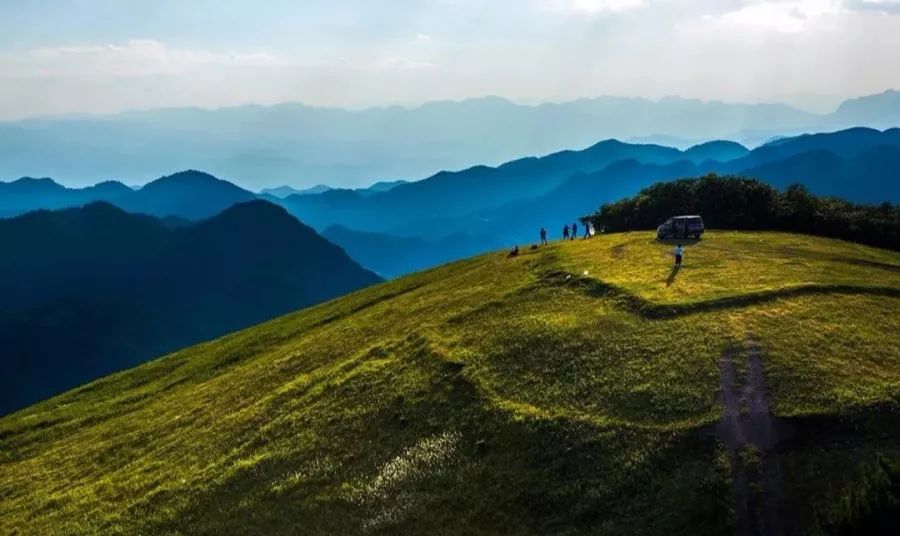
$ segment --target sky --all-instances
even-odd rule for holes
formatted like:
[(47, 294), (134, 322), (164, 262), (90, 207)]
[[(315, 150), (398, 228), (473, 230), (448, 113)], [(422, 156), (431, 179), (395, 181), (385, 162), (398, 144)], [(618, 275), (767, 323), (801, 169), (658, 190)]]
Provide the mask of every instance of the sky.
[(900, 0), (273, 0), (259, 1), (227, 0), (0, 0), (0, 121), (47, 114), (115, 113), (122, 110), (180, 106), (218, 107), (254, 103), (302, 102), (311, 105), (357, 108), (498, 95), (523, 104), (609, 95), (661, 98), (669, 95), (736, 102), (784, 101), (815, 111), (827, 111), (842, 99), (900, 87)]

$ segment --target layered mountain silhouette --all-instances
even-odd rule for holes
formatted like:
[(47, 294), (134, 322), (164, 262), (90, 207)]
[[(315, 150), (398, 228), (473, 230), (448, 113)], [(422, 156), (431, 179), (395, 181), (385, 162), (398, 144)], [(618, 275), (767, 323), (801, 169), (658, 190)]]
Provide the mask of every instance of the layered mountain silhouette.
[(833, 125), (866, 125), (876, 128), (891, 128), (900, 124), (900, 91), (888, 90), (880, 94), (865, 97), (849, 99), (843, 102), (829, 118)]
[(267, 195), (279, 198), (283, 198), (297, 194), (317, 194), (322, 193), (333, 188), (323, 184), (319, 184), (308, 188), (299, 189), (285, 185), (278, 187), (261, 189), (259, 193), (264, 196)]
[[(597, 172), (576, 174), (552, 191), (540, 197), (523, 200), (483, 212), (478, 215), (478, 220), (489, 222), (492, 228), (506, 230), (502, 238), (506, 244), (517, 244), (537, 241), (539, 228), (545, 227), (551, 237), (560, 237), (563, 225), (580, 224), (579, 218), (594, 211), (603, 203), (631, 195), (638, 190), (658, 181), (696, 175), (702, 167), (689, 161), (683, 160), (667, 164), (646, 164), (634, 159), (618, 161)], [(464, 227), (460, 232), (466, 232)]]
[(344, 252), (280, 208), (262, 200), (235, 204), (211, 218), (195, 223), (170, 221), (126, 212), (105, 202), (56, 211), (39, 211), (0, 221), (0, 250), (14, 254), (0, 256), (0, 360), (6, 372), (0, 382), (3, 395), (0, 414), (111, 372), (190, 344), (209, 339), (375, 283), (381, 279), (352, 260)]
[(254, 194), (231, 183), (202, 172), (191, 170), (160, 178), (147, 184), (135, 192), (135, 195), (118, 202), (120, 207), (129, 211), (161, 216), (179, 216), (191, 219), (200, 219), (209, 217), (237, 203), (254, 199)]
[(861, 202), (896, 201), (900, 198), (900, 146), (882, 145), (867, 149), (859, 154), (845, 159), (841, 158), (831, 151), (821, 150), (807, 152), (744, 170), (742, 174), (763, 180), (777, 187), (783, 187), (793, 183), (802, 183), (821, 195), (839, 197)]
[(399, 179), (398, 180), (388, 181), (378, 181), (363, 190), (366, 192), (372, 193), (388, 191), (393, 189), (397, 187), (408, 183), (410, 181)]
[(231, 183), (200, 171), (189, 170), (162, 177), (137, 189), (132, 189), (119, 182), (110, 181), (86, 188), (67, 188), (48, 178), (36, 179), (27, 177), (8, 183), (0, 183), (0, 217), (8, 217), (39, 209), (54, 209), (78, 206), (95, 201), (106, 201), (127, 211), (164, 217), (173, 216), (195, 220), (209, 217), (237, 203), (256, 199), (254, 194)]
[[(779, 139), (750, 151), (734, 142), (716, 141), (696, 146), (684, 151), (651, 144), (628, 144), (614, 140), (601, 142), (581, 151), (565, 151), (538, 158), (519, 159), (497, 167), (479, 166), (457, 172), (443, 172), (418, 182), (403, 185), (382, 194), (363, 196), (349, 190), (333, 190), (316, 196), (290, 196), (282, 201), (294, 214), (318, 228), (338, 224), (353, 229), (400, 235), (437, 236), (459, 232), (486, 234), (515, 239), (520, 229), (542, 222), (546, 225), (560, 224), (595, 208), (600, 204), (633, 193), (656, 181), (715, 172), (756, 176), (779, 185), (803, 183), (816, 194), (841, 196), (856, 202), (876, 203), (900, 200), (897, 190), (899, 168), (892, 163), (900, 146), (900, 129), (882, 130), (855, 128), (836, 132)], [(553, 208), (566, 211), (565, 220)]]
[(548, 193), (575, 173), (598, 171), (615, 162), (626, 159), (634, 159), (648, 163), (667, 163), (692, 157), (683, 152), (669, 147), (647, 144), (629, 144), (614, 140), (606, 140), (579, 151), (566, 150), (541, 157), (522, 158), (495, 167), (477, 166), (456, 172), (441, 172), (423, 180), (401, 185), (381, 194), (366, 195), (350, 190), (334, 190), (315, 196), (290, 196), (282, 201), (287, 208), (315, 227), (339, 224), (352, 228), (405, 235), (414, 234), (440, 235), (449, 233), (443, 228), (450, 220), (467, 217), (476, 212)]
[(103, 201), (116, 202), (134, 194), (133, 190), (121, 183), (113, 181), (100, 183), (94, 186), (83, 188), (67, 188), (55, 182), (49, 178), (35, 178), (25, 177), (8, 183), (0, 182), (0, 217), (13, 216), (38, 209), (55, 209), (76, 206), (95, 201)]
[(695, 145), (685, 151), (685, 156), (689, 160), (695, 163), (704, 162), (710, 160), (722, 162), (733, 160), (747, 155), (751, 151), (744, 146), (733, 141), (717, 140), (707, 142)]
[(744, 156), (730, 161), (722, 169), (740, 171), (805, 153), (824, 150), (831, 152), (841, 158), (849, 158), (856, 157), (867, 150), (879, 146), (900, 146), (900, 128), (893, 128), (882, 131), (870, 128), (857, 127), (828, 133), (806, 134), (794, 137), (783, 137), (762, 145)]
[(781, 104), (738, 104), (670, 97), (656, 101), (638, 98), (603, 97), (527, 107), (494, 97), (452, 102), (433, 102), (411, 109), (392, 107), (353, 111), (286, 104), (271, 106), (252, 105), (212, 110), (191, 108), (138, 111), (103, 117), (39, 119), (0, 123), (0, 177), (51, 176), (70, 184), (94, 183), (98, 177), (116, 177), (128, 183), (140, 183), (158, 174), (161, 161), (170, 169), (203, 169), (218, 176), (230, 177), (251, 190), (288, 183), (298, 177), (313, 177), (322, 184), (351, 186), (382, 177), (420, 178), (440, 169), (461, 169), (475, 162), (496, 165), (523, 155), (545, 154), (573, 147), (584, 147), (600, 139), (651, 137), (655, 139), (731, 139), (753, 146), (774, 136), (861, 126), (886, 128), (897, 125), (897, 91), (849, 100), (832, 114), (816, 115)]
[(505, 245), (501, 240), (489, 236), (481, 236), (458, 233), (433, 238), (413, 236), (407, 237), (353, 230), (336, 224), (324, 230), (322, 236), (344, 249), (353, 259), (382, 276), (391, 278), (403, 275), (474, 255), (489, 249), (499, 248)]
[(293, 195), (308, 195), (321, 194), (333, 190), (337, 190), (345, 192), (351, 191), (362, 196), (388, 191), (398, 186), (408, 183), (410, 181), (402, 180), (395, 180), (391, 181), (378, 181), (365, 188), (348, 189), (336, 188), (321, 184), (302, 189), (298, 189), (288, 186), (282, 186), (275, 188), (268, 188), (262, 189), (259, 193), (260, 197), (277, 203), (281, 200)]
[[(801, 182), (817, 195), (836, 196), (860, 203), (899, 202), (900, 194), (900, 129), (853, 128), (834, 132), (778, 138), (752, 150), (732, 141), (714, 140), (682, 150), (653, 144), (631, 144), (613, 140), (602, 141), (582, 150), (567, 150), (540, 157), (521, 158), (495, 167), (477, 166), (456, 172), (444, 171), (420, 181), (377, 184), (365, 189), (328, 189), (322, 192), (290, 195), (283, 199), (267, 193), (261, 196), (288, 209), (293, 215), (320, 231), (328, 230), (333, 239), (369, 268), (390, 277), (486, 250), (535, 240), (539, 227), (546, 227), (553, 236), (562, 226), (596, 210), (599, 205), (633, 194), (654, 182), (714, 173), (753, 176), (779, 187)], [(154, 181), (135, 191), (113, 181), (84, 189), (67, 189), (47, 179), (25, 179), (0, 185), (0, 213), (8, 215), (39, 208), (57, 208), (101, 199), (128, 211), (169, 217), (168, 226), (180, 224), (173, 217), (195, 220), (224, 209), (234, 203), (255, 198), (252, 193), (202, 172), (187, 171)]]
[(882, 130), (855, 128), (835, 132), (777, 139), (751, 151), (732, 141), (712, 141), (683, 150), (649, 144), (628, 144), (609, 139), (581, 151), (566, 151), (539, 158), (520, 159), (494, 168), (480, 166), (457, 172), (446, 172), (372, 196), (362, 196), (353, 191), (335, 190), (316, 196), (291, 196), (282, 201), (295, 215), (322, 229), (339, 224), (341, 231), (330, 230), (333, 239), (364, 264), (387, 276), (405, 273), (412, 268), (459, 258), (450, 244), (435, 254), (434, 249), (444, 236), (466, 236), (473, 241), (460, 251), (483, 251), (537, 240), (539, 227), (546, 227), (552, 237), (559, 233), (562, 227), (595, 210), (600, 204), (631, 195), (654, 182), (711, 173), (736, 174), (759, 178), (779, 187), (801, 182), (818, 195), (836, 196), (867, 204), (900, 200), (900, 129)]
[(711, 172), (736, 174), (760, 179), (780, 188), (799, 182), (818, 195), (840, 197), (857, 203), (900, 202), (900, 128), (882, 132), (870, 129), (852, 129), (833, 133), (783, 139), (760, 147), (739, 158), (725, 162), (709, 160), (698, 163), (682, 160), (664, 165), (645, 163), (635, 159), (617, 162), (598, 172), (574, 175), (548, 194), (480, 213), (477, 219), (489, 222), (497, 229), (519, 229), (506, 238), (514, 242), (535, 240), (536, 228), (543, 226), (561, 225), (586, 211), (594, 211), (600, 204), (631, 195), (655, 182), (702, 175)]

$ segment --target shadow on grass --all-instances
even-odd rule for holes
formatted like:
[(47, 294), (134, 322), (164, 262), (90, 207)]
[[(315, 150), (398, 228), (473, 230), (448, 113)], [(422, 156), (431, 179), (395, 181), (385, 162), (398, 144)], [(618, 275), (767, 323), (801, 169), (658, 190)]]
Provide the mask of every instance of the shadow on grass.
[(660, 243), (674, 246), (680, 244), (683, 246), (689, 246), (697, 244), (702, 240), (695, 238), (666, 238), (664, 239), (656, 239), (656, 242)]
[[(774, 423), (776, 442), (770, 455), (783, 462), (783, 489), (779, 498), (781, 511), (785, 516), (784, 534), (805, 534), (812, 527), (818, 527), (823, 534), (892, 534), (896, 534), (900, 515), (900, 467), (897, 461), (900, 453), (900, 414), (896, 400), (851, 409), (841, 414), (816, 414), (776, 417)], [(823, 467), (828, 467), (829, 479), (852, 491), (855, 499), (831, 511), (823, 518), (817, 507), (822, 493), (820, 476)], [(711, 425), (696, 429), (702, 437), (714, 437), (716, 428)], [(749, 420), (750, 415), (742, 414), (738, 419)]]
[(418, 283), (392, 292), (388, 292), (376, 296), (371, 299), (363, 301), (353, 307), (346, 310), (340, 310), (312, 324), (308, 329), (310, 330), (324, 326), (353, 315), (361, 311), (375, 306), (381, 303), (414, 291), (422, 287), (424, 283)]
[(855, 258), (839, 257), (835, 257), (830, 259), (830, 260), (847, 264), (880, 269), (900, 273), (900, 265), (897, 265), (868, 260)]
[(666, 283), (667, 287), (671, 286), (675, 280), (681, 266), (678, 264), (674, 264), (667, 278)]
[(649, 319), (659, 319), (733, 308), (739, 308), (774, 301), (780, 299), (812, 295), (828, 295), (837, 294), (860, 295), (900, 298), (900, 288), (845, 285), (833, 285), (811, 284), (786, 288), (756, 292), (701, 301), (676, 304), (659, 304), (643, 298), (614, 285), (598, 280), (582, 277), (578, 277), (563, 271), (556, 271), (542, 274), (541, 280), (545, 284), (578, 289), (590, 297), (601, 297), (611, 299), (614, 305)]
[[(145, 533), (291, 533), (301, 523), (313, 534), (390, 534), (446, 532), (523, 533), (591, 532), (599, 524), (617, 532), (649, 532), (656, 522), (668, 526), (701, 525), (707, 533), (723, 533), (728, 527), (726, 486), (709, 461), (716, 455), (714, 439), (687, 429), (676, 433), (623, 427), (611, 439), (607, 428), (558, 417), (519, 419), (485, 401), (479, 386), (466, 377), (463, 366), (426, 359), (419, 364), (433, 374), (426, 396), (411, 401), (387, 392), (380, 395), (392, 400), (351, 418), (312, 414), (316, 434), (330, 439), (314, 450), (286, 449), (239, 469), (199, 490), (190, 500), (179, 504), (176, 490), (155, 495), (130, 507), (125, 516)], [(413, 455), (422, 441), (449, 430), (459, 434), (452, 454), (433, 463)], [(258, 452), (274, 440), (287, 441), (294, 433), (287, 427), (253, 439), (241, 449), (246, 453)], [(651, 443), (657, 446), (625, 466), (619, 461), (633, 446)], [(632, 501), (653, 506), (652, 514), (631, 507)], [(362, 388), (363, 379), (358, 385), (345, 384), (344, 389)]]

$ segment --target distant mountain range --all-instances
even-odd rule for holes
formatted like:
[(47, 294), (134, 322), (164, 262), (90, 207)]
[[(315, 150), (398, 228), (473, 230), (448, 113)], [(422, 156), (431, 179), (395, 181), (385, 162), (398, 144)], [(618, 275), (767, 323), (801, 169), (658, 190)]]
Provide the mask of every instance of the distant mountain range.
[[(442, 174), (369, 198), (347, 195), (328, 195), (284, 199), (284, 204), (296, 215), (323, 227), (339, 223), (358, 232), (326, 230), (326, 235), (366, 265), (387, 276), (408, 271), (415, 251), (422, 252), (419, 260), (435, 258), (430, 245), (413, 242), (418, 238), (433, 241), (443, 235), (469, 237), (465, 253), (537, 241), (539, 228), (546, 227), (551, 236), (559, 236), (562, 226), (596, 210), (599, 205), (631, 195), (655, 182), (716, 172), (736, 174), (759, 178), (779, 187), (801, 182), (816, 194), (839, 197), (862, 203), (900, 202), (900, 129), (880, 130), (857, 128), (842, 131), (780, 139), (751, 151), (733, 142), (710, 142), (683, 151), (652, 145), (631, 145), (608, 140), (581, 152), (565, 152), (538, 159), (524, 159), (495, 168), (478, 167), (453, 174)], [(449, 244), (439, 250), (449, 256), (437, 257), (442, 262), (466, 255), (451, 256), (455, 249)], [(407, 237), (407, 243), (388, 240), (382, 235)], [(458, 207), (468, 207), (469, 212), (462, 214)], [(396, 252), (406, 246), (408, 254)]]
[(831, 127), (842, 125), (865, 125), (880, 129), (886, 129), (900, 125), (900, 91), (893, 90), (872, 96), (849, 99), (843, 102), (834, 113), (827, 117)]
[[(0, 221), (0, 268), (0, 364), (5, 372), (0, 378), (1, 414), (113, 371), (125, 368), (181, 347), (218, 336), (378, 282), (380, 278), (351, 260), (346, 253), (288, 214), (284, 209), (260, 200), (234, 204), (216, 216), (194, 223), (128, 213), (105, 202), (56, 211), (39, 211)], [(164, 191), (174, 196), (165, 204), (185, 212), (186, 188), (214, 186), (224, 193), (242, 191), (211, 182), (202, 174), (179, 174), (157, 182), (143, 202), (156, 209)], [(212, 206), (196, 198), (200, 213)], [(50, 186), (43, 180), (31, 185), (44, 190)]]
[(900, 125), (900, 92), (890, 91), (846, 101), (832, 114), (813, 114), (782, 104), (736, 104), (671, 97), (656, 101), (637, 98), (608, 97), (528, 106), (493, 97), (455, 102), (433, 102), (411, 109), (392, 107), (353, 111), (310, 107), (297, 104), (255, 105), (209, 110), (190, 108), (127, 112), (117, 115), (82, 118), (46, 118), (0, 123), (0, 177), (52, 176), (67, 184), (89, 184), (101, 177), (113, 177), (130, 184), (144, 182), (156, 176), (161, 162), (171, 169), (202, 169), (252, 189), (289, 184), (300, 175), (331, 186), (350, 187), (383, 177), (417, 179), (440, 169), (457, 170), (476, 162), (495, 165), (524, 154), (545, 154), (573, 147), (585, 147), (600, 139), (700, 140), (732, 139), (752, 147), (776, 136), (860, 126), (887, 128)]
[(356, 189), (359, 191), (370, 193), (384, 192), (409, 183), (410, 181), (399, 179), (398, 180), (388, 181), (380, 181), (375, 183), (371, 185), (367, 188), (361, 189)]
[[(510, 230), (504, 237), (510, 243), (535, 240), (537, 227), (548, 226), (554, 234), (566, 222), (596, 209), (599, 205), (631, 195), (655, 182), (702, 175), (710, 172), (739, 175), (761, 179), (779, 188), (800, 182), (818, 195), (838, 197), (860, 203), (900, 202), (900, 129), (881, 131), (858, 128), (827, 134), (818, 134), (782, 139), (754, 150), (741, 157), (723, 162), (714, 159), (698, 162), (682, 159), (663, 164), (647, 163), (635, 158), (619, 161), (596, 172), (575, 174), (545, 195), (482, 211), (470, 220), (486, 223), (493, 228)], [(473, 227), (462, 223), (453, 226), (454, 232), (469, 232)]]
[(37, 179), (27, 177), (8, 183), (0, 183), (0, 217), (9, 217), (37, 209), (55, 209), (77, 206), (96, 201), (106, 201), (130, 212), (161, 216), (177, 216), (190, 219), (200, 219), (210, 217), (237, 203), (255, 199), (256, 195), (229, 182), (198, 171), (185, 171), (155, 180), (138, 189), (133, 189), (119, 182), (110, 181), (86, 188), (66, 188), (47, 178)]
[[(780, 186), (796, 182), (806, 184), (815, 194), (839, 196), (857, 202), (877, 203), (900, 200), (900, 168), (895, 164), (900, 152), (900, 129), (880, 130), (856, 128), (832, 133), (783, 138), (750, 151), (734, 142), (719, 141), (702, 144), (684, 151), (656, 145), (637, 145), (608, 140), (581, 151), (566, 151), (539, 158), (520, 159), (494, 168), (478, 166), (459, 172), (441, 172), (425, 180), (404, 185), (378, 195), (362, 196), (346, 191), (331, 191), (315, 196), (290, 196), (282, 201), (295, 215), (319, 229), (336, 224), (355, 229), (406, 236), (435, 236), (460, 232), (490, 234), (510, 240), (521, 240), (521, 232), (539, 222), (552, 226), (594, 210), (599, 204), (632, 194), (655, 181), (715, 172), (754, 175)], [(828, 163), (812, 170), (804, 161)]]
[(444, 236), (428, 237), (407, 237), (353, 230), (339, 225), (326, 228), (321, 235), (345, 250), (356, 261), (384, 277), (391, 278), (418, 271), (501, 247), (505, 245), (500, 239), (489, 235), (481, 236), (457, 233)]
[[(264, 188), (258, 193), (261, 197), (270, 199), (274, 198), (283, 199), (292, 195), (305, 195), (320, 194), (332, 190), (346, 190), (339, 188), (334, 188), (330, 186), (320, 184), (309, 188), (297, 189), (287, 185), (274, 188)], [(351, 190), (361, 195), (369, 195), (375, 193), (388, 191), (398, 186), (408, 183), (410, 181), (402, 180), (395, 180), (393, 181), (379, 181), (365, 188), (357, 188)]]
[(270, 195), (279, 198), (283, 198), (291, 195), (314, 194), (322, 193), (333, 188), (323, 184), (319, 184), (308, 188), (298, 189), (286, 185), (273, 188), (264, 188), (258, 193), (261, 195)]
[[(900, 202), (900, 129), (853, 128), (834, 132), (779, 138), (752, 150), (732, 141), (714, 140), (682, 150), (664, 146), (606, 140), (579, 151), (566, 150), (541, 157), (520, 158), (496, 167), (478, 166), (455, 172), (441, 172), (419, 182), (398, 182), (361, 189), (326, 189), (320, 193), (293, 194), (283, 198), (266, 193), (261, 197), (283, 206), (303, 222), (319, 230), (369, 268), (389, 277), (498, 247), (533, 241), (542, 225), (554, 235), (564, 225), (595, 211), (600, 204), (629, 196), (654, 182), (715, 172), (756, 177), (779, 187), (801, 182), (817, 195), (836, 196), (860, 203)], [(102, 199), (128, 211), (171, 218), (199, 219), (257, 195), (202, 172), (187, 171), (157, 180), (135, 190), (113, 181), (82, 189), (67, 189), (48, 179), (26, 179), (0, 184), (0, 214), (12, 215), (40, 208), (58, 208)]]
[(698, 163), (714, 158), (747, 153), (746, 149), (734, 142), (717, 142), (695, 147), (685, 151), (663, 146), (627, 144), (616, 140), (607, 140), (580, 151), (563, 151), (538, 158), (532, 157), (515, 160), (496, 167), (476, 166), (459, 172), (440, 172), (424, 180), (402, 185), (382, 193), (366, 196), (350, 190), (333, 190), (314, 196), (288, 196), (282, 204), (309, 224), (318, 228), (340, 223), (346, 227), (402, 235), (439, 235), (452, 233), (445, 228), (452, 220), (467, 219), (474, 213), (522, 199), (537, 197), (548, 193), (576, 173), (598, 171), (620, 160), (633, 159), (646, 163), (668, 163), (684, 159)]

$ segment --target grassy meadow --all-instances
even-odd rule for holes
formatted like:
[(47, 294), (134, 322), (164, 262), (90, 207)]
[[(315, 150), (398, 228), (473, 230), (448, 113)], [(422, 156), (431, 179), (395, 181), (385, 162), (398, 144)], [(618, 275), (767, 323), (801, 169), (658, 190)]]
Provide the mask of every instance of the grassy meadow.
[[(656, 243), (652, 233), (625, 233), (551, 244), (510, 259), (501, 251), (414, 274), (202, 344), (102, 379), (0, 419), (0, 533), (24, 535), (125, 534), (733, 534), (737, 521), (732, 495), (736, 467), (715, 431), (723, 409), (718, 400), (722, 355), (732, 355), (741, 381), (747, 376), (748, 340), (756, 340), (763, 356), (767, 396), (780, 435), (776, 451), (785, 532), (818, 534), (863, 531), (900, 512), (894, 501), (900, 484), (900, 254), (833, 240), (791, 234), (718, 231), (687, 245), (683, 268), (672, 270), (671, 244)], [(740, 463), (754, 468), (753, 451)]]

